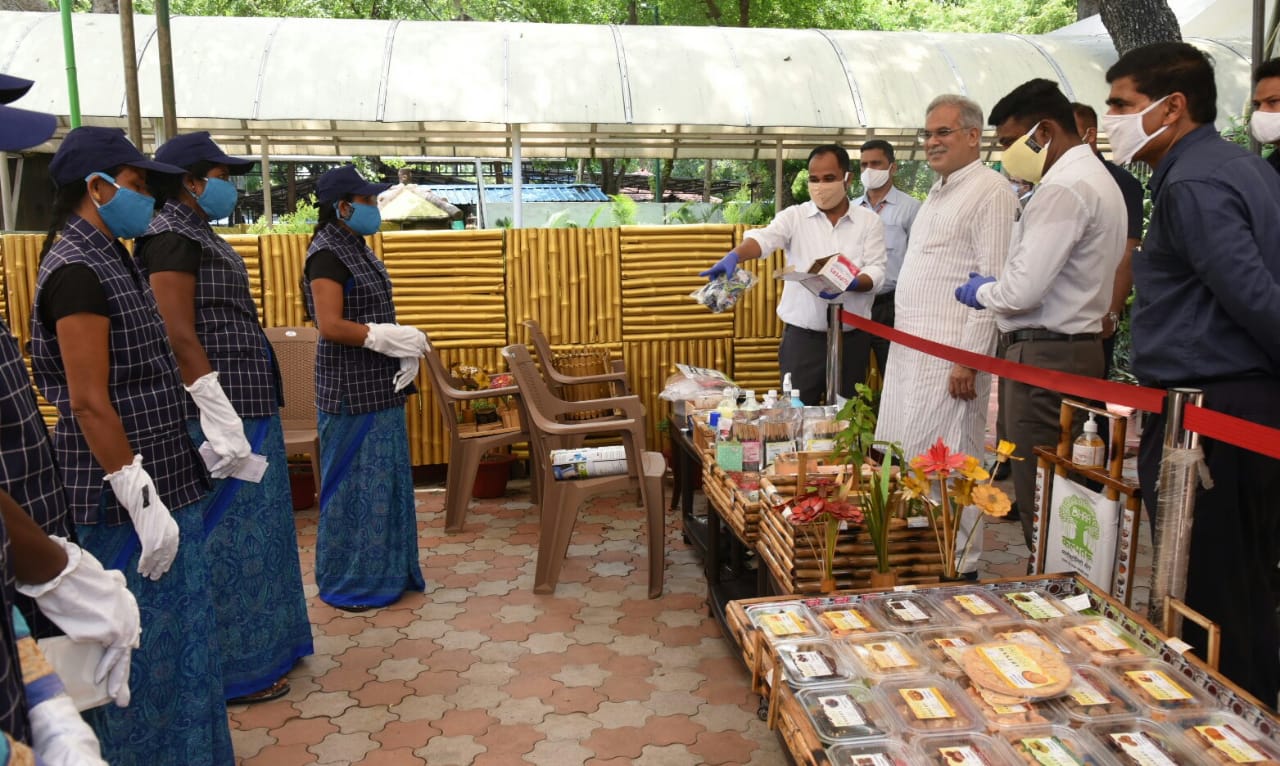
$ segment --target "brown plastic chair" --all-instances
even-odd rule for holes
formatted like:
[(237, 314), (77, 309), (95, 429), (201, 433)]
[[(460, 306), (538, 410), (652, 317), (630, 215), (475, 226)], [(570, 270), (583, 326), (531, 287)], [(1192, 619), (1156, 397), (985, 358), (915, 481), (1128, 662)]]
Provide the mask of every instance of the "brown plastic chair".
[(277, 359), (281, 375), (285, 401), (280, 412), (286, 455), (309, 453), (318, 499), (320, 495), (321, 479), (315, 380), (315, 361), (318, 332), (315, 327), (271, 327), (264, 330)]
[[(665, 563), (665, 519), (662, 481), (666, 466), (661, 453), (645, 451), (644, 411), (638, 397), (630, 396), (568, 403), (552, 393), (524, 345), (509, 345), (502, 352), (521, 392), (532, 438), (531, 448), (538, 456), (537, 464), (542, 476), (539, 543), (534, 586), (535, 593), (554, 593), (580, 507), (589, 498), (600, 494), (639, 489), (640, 502), (646, 509), (647, 528), (649, 598), (656, 598), (662, 594)], [(571, 480), (556, 480), (549, 458), (549, 450), (567, 441), (608, 434), (620, 435), (628, 457), (629, 473), (625, 475)], [(613, 408), (622, 412), (623, 418), (561, 422), (568, 413)]]
[(554, 366), (554, 353), (549, 342), (537, 321), (531, 319), (522, 322), (528, 330), (539, 360), (543, 374), (552, 390), (561, 396), (565, 386), (595, 383), (604, 383), (609, 385), (611, 392), (615, 397), (630, 394), (624, 360), (611, 360), (613, 370), (607, 373), (583, 376), (572, 376), (561, 373)]
[[(527, 431), (521, 427), (516, 427), (461, 434), (458, 427), (458, 407), (475, 400), (507, 395), (514, 396), (520, 394), (516, 386), (470, 391), (457, 388), (451, 383), (436, 349), (428, 339), (425, 357), (434, 399), (450, 435), (450, 458), (446, 483), (445, 520), (446, 532), (457, 532), (463, 529), (480, 460), (484, 454), (494, 448), (530, 440)], [(537, 495), (537, 478), (533, 494)]]

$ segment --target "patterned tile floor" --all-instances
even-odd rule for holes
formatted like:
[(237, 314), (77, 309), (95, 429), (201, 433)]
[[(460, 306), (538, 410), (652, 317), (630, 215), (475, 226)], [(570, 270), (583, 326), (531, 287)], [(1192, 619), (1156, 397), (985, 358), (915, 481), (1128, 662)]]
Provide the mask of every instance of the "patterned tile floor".
[[(668, 513), (666, 588), (661, 599), (647, 599), (643, 512), (621, 496), (600, 498), (582, 511), (555, 596), (538, 596), (531, 591), (538, 529), (526, 482), (513, 482), (504, 498), (473, 503), (464, 533), (447, 536), (443, 530), (443, 490), (431, 488), (417, 491), (421, 557), (428, 591), (409, 595), (390, 607), (359, 614), (344, 613), (318, 601), (313, 576), (316, 510), (295, 514), (316, 650), (290, 673), (292, 691), (280, 700), (229, 709), (238, 762), (249, 765), (346, 764), (510, 766), (523, 763), (562, 766), (785, 764), (777, 736), (758, 720), (748, 676), (704, 606), (705, 587), (697, 556), (681, 540), (678, 515)], [(1020, 575), (1025, 559), (1018, 523), (1002, 521), (988, 525), (985, 577)]]

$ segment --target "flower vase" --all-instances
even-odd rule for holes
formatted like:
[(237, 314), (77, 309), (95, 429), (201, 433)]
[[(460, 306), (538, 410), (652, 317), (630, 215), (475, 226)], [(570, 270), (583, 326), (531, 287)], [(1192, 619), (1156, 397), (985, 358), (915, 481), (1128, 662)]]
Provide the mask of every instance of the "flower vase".
[(892, 570), (886, 572), (872, 571), (870, 574), (870, 587), (877, 590), (887, 590), (897, 586), (898, 582), (898, 576), (896, 571)]
[(950, 576), (946, 574), (939, 574), (938, 579), (940, 584), (945, 585), (964, 584), (969, 582), (969, 579), (962, 575), (957, 573), (955, 576)]
[(836, 578), (832, 576), (833, 577), (822, 577), (820, 584), (820, 591), (825, 594), (834, 592), (837, 588)]

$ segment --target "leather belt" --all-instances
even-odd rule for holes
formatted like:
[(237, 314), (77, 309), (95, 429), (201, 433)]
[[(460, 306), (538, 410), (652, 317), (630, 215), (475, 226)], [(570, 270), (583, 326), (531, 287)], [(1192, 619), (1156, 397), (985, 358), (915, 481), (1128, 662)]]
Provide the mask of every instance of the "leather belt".
[(1033, 341), (1088, 342), (1101, 340), (1101, 333), (1066, 334), (1037, 328), (1031, 328), (1002, 333), (999, 338), (1000, 344), (1006, 347), (1020, 342)]

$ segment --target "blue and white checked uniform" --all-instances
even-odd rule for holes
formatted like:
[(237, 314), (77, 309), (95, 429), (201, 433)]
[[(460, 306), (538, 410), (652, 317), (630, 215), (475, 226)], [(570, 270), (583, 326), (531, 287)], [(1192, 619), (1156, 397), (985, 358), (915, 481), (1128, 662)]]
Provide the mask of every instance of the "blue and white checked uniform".
[[(0, 488), (9, 494), (47, 534), (74, 539), (62, 481), (54, 461), (47, 428), (38, 408), (30, 378), (16, 339), (5, 324), (0, 320)], [(62, 632), (38, 610), (33, 601), (19, 594), (16, 603), (37, 637), (57, 635)]]
[(18, 649), (16, 629), (12, 619), (15, 591), (15, 578), (10, 560), (10, 542), (4, 524), (0, 522), (0, 684), (0, 730), (17, 742), (29, 744), (31, 740), (30, 725), (27, 714), (28, 706), (24, 689), (24, 682)]
[[(38, 271), (32, 323), (32, 363), (36, 382), (47, 400), (60, 411), (53, 435), (54, 452), (68, 495), (73, 518), (76, 524), (123, 524), (129, 517), (104, 483), (105, 473), (92, 454), (71, 411), (70, 394), (57, 336), (39, 320), (44, 285), (58, 268), (76, 263), (88, 266), (99, 279), (110, 308), (109, 353), (110, 370), (109, 393), (134, 452), (144, 456), (144, 466), (153, 479), (162, 501), (171, 511), (201, 501), (208, 488), (207, 473), (187, 433), (185, 423), (186, 394), (151, 289), (121, 243), (78, 216), (71, 215), (60, 238), (42, 260)], [(109, 495), (101, 513), (99, 504), (104, 492)]]
[[(195, 294), (195, 323), (198, 336), (211, 366), (219, 374), (219, 382), (236, 412), (243, 418), (271, 417), (278, 414), (283, 398), (278, 368), (267, 339), (261, 328), (256, 306), (252, 298), (249, 275), (243, 261), (231, 246), (217, 234), (197, 212), (176, 200), (169, 200), (152, 221), (140, 244), (148, 237), (165, 232), (173, 232), (200, 244), (201, 256)], [(196, 418), (199, 414), (193, 400), (187, 400), (187, 418)]]
[[(403, 406), (407, 395), (417, 391), (411, 386), (400, 393), (394, 392), (393, 377), (399, 370), (399, 361), (367, 349), (334, 343), (321, 337), (317, 346), (316, 367), (317, 406), (320, 410), (330, 413), (362, 414)], [(363, 238), (340, 225), (330, 223), (315, 236), (308, 250), (308, 256), (325, 249), (333, 252), (350, 272), (351, 277), (343, 287), (343, 319), (359, 323), (396, 323), (390, 278), (384, 266), (367, 246)], [(311, 316), (315, 316), (310, 279), (304, 276), (303, 283), (306, 306)]]

